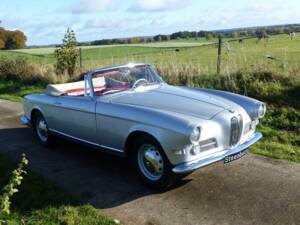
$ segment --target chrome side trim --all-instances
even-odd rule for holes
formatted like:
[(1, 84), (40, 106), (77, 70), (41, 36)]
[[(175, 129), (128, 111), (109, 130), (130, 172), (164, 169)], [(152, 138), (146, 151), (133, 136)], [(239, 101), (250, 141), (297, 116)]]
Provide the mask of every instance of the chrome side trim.
[(66, 106), (53, 104), (47, 104), (47, 105), (59, 108), (61, 108), (75, 111), (80, 112), (92, 114), (96, 114), (92, 111), (88, 111), (81, 109), (80, 109), (73, 107)]
[(123, 153), (124, 151), (125, 150), (118, 149), (103, 145), (99, 145), (99, 144), (93, 142), (87, 141), (83, 139), (78, 138), (71, 135), (66, 134), (62, 132), (58, 131), (54, 129), (48, 129), (52, 132), (65, 136), (69, 138), (74, 139), (81, 142), (92, 145), (102, 148)]
[(202, 159), (196, 162), (190, 163), (181, 164), (174, 167), (172, 171), (175, 173), (187, 173), (206, 166), (211, 164), (222, 160), (226, 157), (240, 152), (246, 149), (255, 143), (261, 138), (262, 138), (262, 134), (258, 132), (257, 132), (253, 134), (253, 136), (244, 143), (231, 149), (222, 151), (211, 155), (204, 159)]
[(119, 152), (123, 153), (125, 151), (123, 150), (122, 150), (110, 147), (103, 145), (99, 145), (100, 147), (105, 148), (110, 150)]
[(31, 126), (31, 122), (29, 118), (25, 115), (24, 115), (20, 117), (21, 123), (24, 125)]

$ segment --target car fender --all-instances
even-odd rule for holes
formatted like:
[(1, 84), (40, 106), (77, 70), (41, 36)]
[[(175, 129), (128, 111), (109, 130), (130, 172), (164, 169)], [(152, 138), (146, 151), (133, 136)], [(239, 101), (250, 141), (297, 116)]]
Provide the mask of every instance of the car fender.
[(130, 128), (129, 132), (128, 137), (134, 132), (143, 132), (148, 134), (155, 138), (159, 143), (163, 149), (167, 157), (172, 164), (176, 162), (178, 159), (176, 158), (175, 160), (173, 151), (172, 150), (180, 149), (182, 145), (183, 146), (185, 145), (189, 142), (188, 136), (183, 135), (174, 131), (169, 130), (144, 124), (140, 124), (134, 126)]
[(188, 89), (192, 89), (196, 91), (199, 91), (214, 95), (220, 97), (224, 98), (233, 102), (242, 107), (248, 114), (252, 120), (256, 118), (257, 118), (257, 111), (259, 107), (262, 102), (252, 98), (245, 96), (229, 92), (225, 91), (216, 90), (212, 89), (198, 88), (190, 88)]

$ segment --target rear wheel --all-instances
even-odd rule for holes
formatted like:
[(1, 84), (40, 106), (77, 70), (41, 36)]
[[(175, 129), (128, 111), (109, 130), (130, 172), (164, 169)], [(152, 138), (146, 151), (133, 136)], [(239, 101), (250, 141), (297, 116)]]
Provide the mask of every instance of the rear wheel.
[(53, 138), (50, 132), (49, 133), (48, 125), (45, 119), (41, 113), (40, 112), (36, 112), (38, 113), (35, 113), (33, 123), (34, 126), (33, 126), (36, 136), (38, 140), (43, 146), (48, 146), (52, 144)]
[(172, 172), (173, 165), (171, 165), (162, 148), (156, 140), (150, 136), (145, 135), (138, 138), (136, 142), (133, 147), (134, 153), (134, 160), (136, 168), (141, 179), (148, 185), (154, 188), (165, 189), (169, 187), (173, 182), (177, 175)]

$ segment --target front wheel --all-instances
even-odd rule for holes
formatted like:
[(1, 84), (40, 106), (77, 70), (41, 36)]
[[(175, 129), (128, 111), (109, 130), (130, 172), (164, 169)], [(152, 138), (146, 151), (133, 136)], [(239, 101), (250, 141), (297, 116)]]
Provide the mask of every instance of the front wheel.
[(148, 185), (154, 188), (165, 189), (170, 186), (173, 182), (176, 176), (172, 171), (173, 166), (171, 165), (159, 143), (153, 138), (149, 136), (141, 136), (137, 141), (134, 146), (135, 157), (134, 158), (137, 170), (142, 180)]
[(41, 145), (46, 146), (50, 146), (53, 140), (53, 138), (48, 128), (48, 125), (45, 119), (41, 113), (36, 113), (34, 116), (34, 122), (33, 127), (37, 138)]

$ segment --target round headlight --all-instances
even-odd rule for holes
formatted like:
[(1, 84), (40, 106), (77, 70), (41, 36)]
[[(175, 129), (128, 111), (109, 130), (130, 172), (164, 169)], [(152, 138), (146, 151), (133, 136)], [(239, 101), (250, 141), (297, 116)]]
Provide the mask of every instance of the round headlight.
[(260, 104), (258, 111), (258, 116), (259, 118), (263, 118), (265, 116), (266, 110), (266, 104), (262, 103), (263, 104)]
[(201, 132), (201, 128), (199, 127), (195, 127), (191, 133), (190, 136), (190, 141), (193, 143), (197, 143), (197, 145), (200, 140)]

